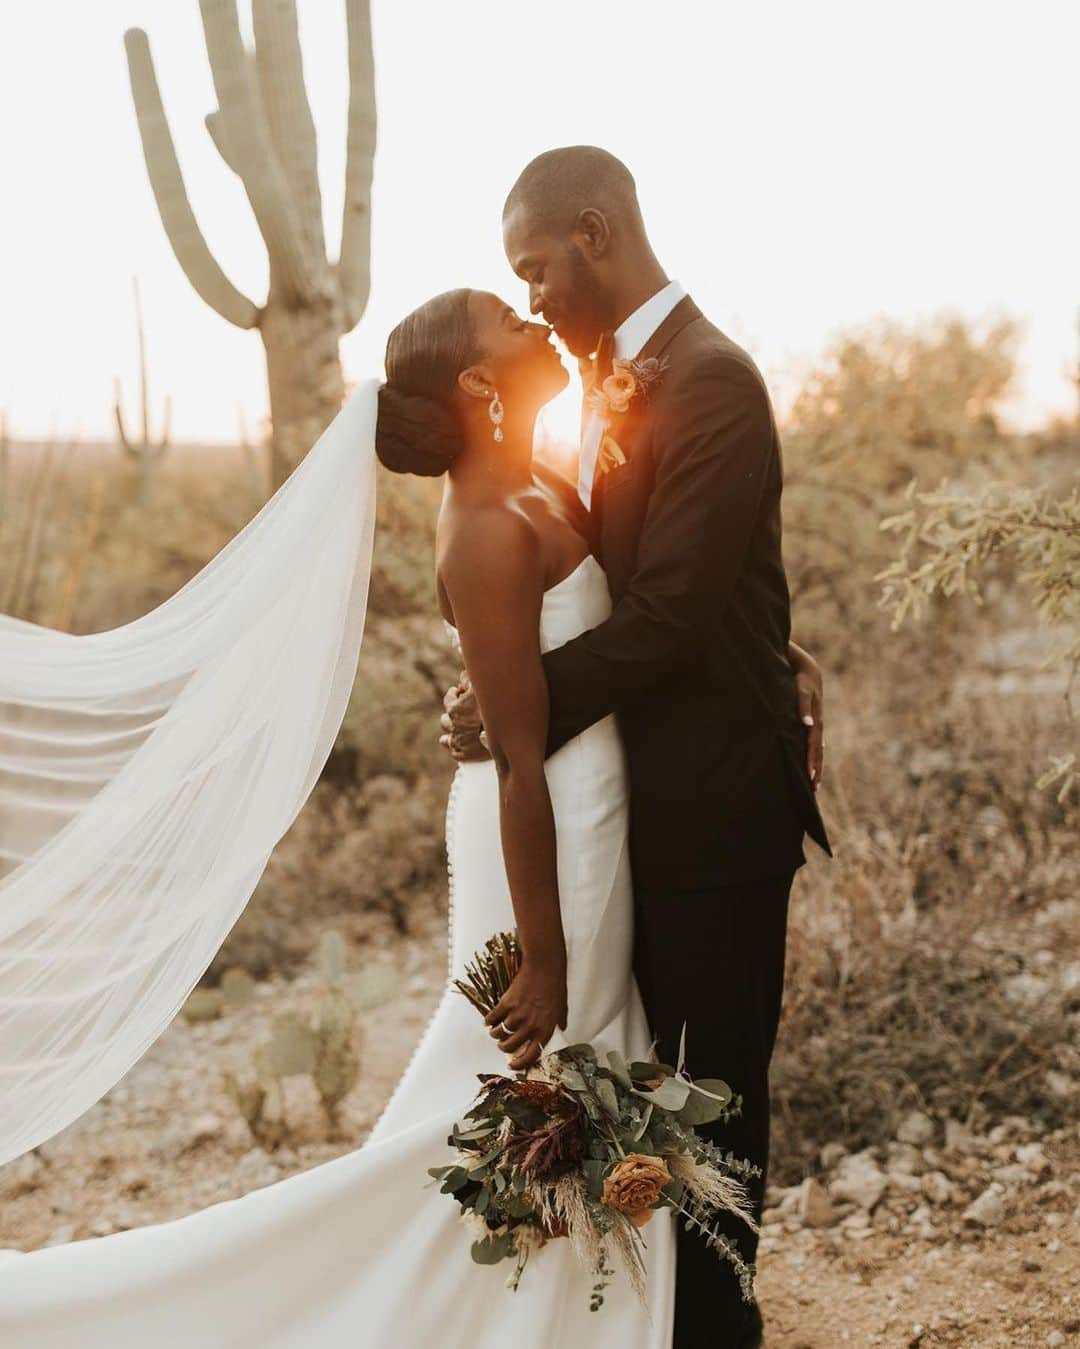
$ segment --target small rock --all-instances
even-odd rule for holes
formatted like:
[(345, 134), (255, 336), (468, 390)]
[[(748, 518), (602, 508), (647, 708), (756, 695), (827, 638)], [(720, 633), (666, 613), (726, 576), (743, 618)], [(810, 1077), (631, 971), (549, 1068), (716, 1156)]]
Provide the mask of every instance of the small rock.
[(920, 1147), (932, 1142), (935, 1134), (934, 1123), (931, 1118), (921, 1111), (913, 1110), (906, 1115), (898, 1128), (896, 1137), (901, 1142)]
[(920, 1178), (923, 1192), (931, 1203), (938, 1205), (949, 1204), (953, 1200), (954, 1188), (952, 1183), (945, 1174), (940, 1171), (929, 1171)]
[(967, 1207), (963, 1215), (964, 1221), (970, 1224), (984, 1227), (997, 1226), (1005, 1217), (1005, 1207), (1000, 1193), (992, 1187), (987, 1189)]
[(43, 1174), (46, 1168), (40, 1157), (33, 1152), (29, 1152), (15, 1159), (0, 1169), (0, 1192), (12, 1198), (37, 1189), (43, 1181)]
[(46, 1248), (70, 1243), (74, 1237), (76, 1229), (74, 1225), (65, 1225), (54, 1230), (44, 1244)]
[(967, 1128), (959, 1122), (948, 1118), (945, 1122), (945, 1148), (947, 1152), (955, 1152), (969, 1155), (974, 1154), (981, 1150), (979, 1143)]
[(822, 1147), (820, 1153), (820, 1160), (822, 1169), (828, 1172), (833, 1170), (848, 1154), (847, 1149), (837, 1142), (829, 1142)]
[(880, 1199), (887, 1185), (887, 1178), (869, 1152), (862, 1152), (845, 1158), (837, 1169), (830, 1183), (829, 1190), (831, 1198), (851, 1201), (867, 1212), (871, 1211)]
[(813, 1228), (829, 1227), (835, 1221), (837, 1216), (828, 1194), (823, 1186), (811, 1177), (807, 1177), (800, 1187), (798, 1213), (804, 1225)]
[(900, 1172), (910, 1175), (918, 1175), (924, 1168), (924, 1158), (918, 1148), (909, 1142), (892, 1142), (888, 1145), (886, 1166), (889, 1172)]
[(188, 1131), (182, 1151), (187, 1152), (194, 1150), (203, 1144), (218, 1138), (222, 1134), (224, 1127), (222, 1119), (215, 1114), (207, 1112), (196, 1118)]
[(1052, 1168), (1050, 1162), (1039, 1143), (1027, 1143), (1016, 1148), (1015, 1155), (1018, 1162), (1024, 1167), (1038, 1175), (1050, 1172)]
[(1047, 1346), (1060, 1346), (1065, 1344), (1066, 1340), (1064, 1334), (1060, 1331), (1055, 1329), (1048, 1332), (1045, 1342)]
[(904, 1171), (890, 1169), (887, 1174), (889, 1184), (895, 1189), (907, 1194), (923, 1194), (923, 1189), (920, 1177), (912, 1175)]
[(1002, 986), (1006, 998), (1017, 1008), (1025, 1010), (1032, 1009), (1045, 1000), (1053, 990), (1053, 984), (1050, 979), (1041, 977), (1027, 972), (1021, 972), (1005, 980)]
[(1035, 1180), (1035, 1175), (1024, 1167), (1018, 1164), (1014, 1163), (1005, 1166), (995, 1167), (991, 1173), (994, 1180), (1003, 1185), (1018, 1185), (1027, 1184)]
[(1060, 1100), (1067, 1100), (1072, 1096), (1074, 1089), (1073, 1079), (1067, 1074), (1050, 1068), (1045, 1074), (1044, 1080), (1049, 1091), (1054, 1097)]

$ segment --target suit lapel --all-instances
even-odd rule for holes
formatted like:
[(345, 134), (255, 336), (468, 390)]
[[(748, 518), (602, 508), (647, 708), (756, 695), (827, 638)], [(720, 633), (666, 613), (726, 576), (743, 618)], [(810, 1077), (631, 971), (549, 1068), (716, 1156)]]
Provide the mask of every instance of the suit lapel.
[[(688, 295), (682, 298), (647, 341), (635, 359), (642, 360), (660, 356), (665, 349), (684, 328), (703, 316), (695, 301)], [(616, 429), (619, 433), (616, 438), (629, 461), (633, 458), (635, 445), (642, 433), (649, 414), (647, 406), (636, 410), (632, 403), (629, 412)], [(592, 512), (600, 525), (609, 474), (605, 474), (594, 479)]]
[(686, 294), (659, 326), (645, 344), (636, 359), (643, 360), (659, 356), (677, 335), (692, 322), (703, 317), (702, 312), (690, 296)]

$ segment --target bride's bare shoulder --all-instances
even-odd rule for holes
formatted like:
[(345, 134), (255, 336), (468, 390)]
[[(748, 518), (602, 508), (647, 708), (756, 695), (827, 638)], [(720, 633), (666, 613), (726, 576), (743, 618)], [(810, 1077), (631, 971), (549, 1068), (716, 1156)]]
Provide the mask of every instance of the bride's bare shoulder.
[(537, 528), (524, 512), (502, 503), (470, 506), (466, 509), (444, 510), (440, 517), (436, 538), (436, 581), (440, 607), (447, 621), (454, 623), (454, 613), (465, 599), (475, 597), (498, 603), (504, 594), (513, 594), (517, 600), (535, 590), (539, 596), (544, 588), (544, 572), (541, 542)]

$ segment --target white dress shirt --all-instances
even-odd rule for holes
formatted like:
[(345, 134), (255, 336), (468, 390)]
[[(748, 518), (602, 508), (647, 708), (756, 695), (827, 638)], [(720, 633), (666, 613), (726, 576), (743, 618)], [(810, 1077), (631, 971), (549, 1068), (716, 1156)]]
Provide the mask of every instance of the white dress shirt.
[[(666, 318), (687, 292), (677, 280), (673, 280), (656, 293), (623, 321), (613, 334), (613, 359), (635, 359)], [(579, 458), (578, 493), (586, 508), (590, 509), (593, 484), (599, 451), (605, 429), (605, 420), (597, 410), (591, 408), (585, 424)]]

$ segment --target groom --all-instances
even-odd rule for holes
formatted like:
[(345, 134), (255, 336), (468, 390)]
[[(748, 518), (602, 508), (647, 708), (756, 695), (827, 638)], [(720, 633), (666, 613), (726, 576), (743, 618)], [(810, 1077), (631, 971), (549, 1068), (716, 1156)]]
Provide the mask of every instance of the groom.
[[(720, 1146), (766, 1169), (769, 1125), (768, 1068), (780, 1015), (789, 893), (806, 833), (829, 852), (808, 761), (807, 731), (800, 714), (792, 663), (806, 656), (790, 643), (789, 594), (781, 556), (781, 453), (766, 388), (751, 358), (706, 319), (690, 297), (664, 273), (647, 239), (633, 178), (622, 163), (600, 148), (573, 147), (544, 153), (527, 166), (511, 190), (502, 213), (504, 245), (512, 268), (529, 286), (531, 312), (542, 315), (581, 363), (593, 395), (585, 414), (578, 483), (579, 520), (607, 573), (615, 608), (607, 621), (543, 657), (550, 697), (549, 754), (608, 714), (617, 713), (629, 765), (635, 916), (635, 971), (661, 1061), (674, 1063), (685, 1021), (687, 1071), (696, 1077), (723, 1077), (744, 1101), (740, 1117), (703, 1130)], [(737, 1282), (698, 1235), (679, 1230), (674, 1341), (676, 1349), (762, 1344), (761, 1313), (741, 1301)], [(459, 690), (448, 695), (449, 741), (458, 757), (469, 757), (476, 705)], [(757, 1241), (738, 1219), (722, 1226), (749, 1261)], [(749, 1185), (759, 1218), (765, 1177)]]

